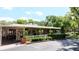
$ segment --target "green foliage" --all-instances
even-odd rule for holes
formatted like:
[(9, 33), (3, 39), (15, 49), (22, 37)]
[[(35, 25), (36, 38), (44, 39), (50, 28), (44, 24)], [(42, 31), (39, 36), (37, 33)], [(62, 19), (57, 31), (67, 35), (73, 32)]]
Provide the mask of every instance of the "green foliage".
[(45, 26), (46, 22), (44, 21), (40, 21), (38, 25), (43, 26)]
[(50, 35), (48, 35), (52, 37), (52, 39), (64, 39), (66, 35), (65, 33), (54, 33)]
[(33, 19), (28, 19), (28, 23), (34, 23)]
[(42, 36), (37, 35), (35, 36), (27, 36), (33, 41), (44, 41), (52, 39), (50, 36), (44, 36), (40, 35)]
[(28, 32), (27, 29), (26, 31), (24, 27), (23, 30), (23, 36), (28, 36)]
[(34, 21), (34, 25), (35, 24), (42, 26), (45, 26), (46, 22), (44, 21)]
[(73, 17), (74, 15), (74, 18), (78, 24), (78, 28), (79, 26), (79, 7), (70, 7), (71, 13)]
[(71, 20), (70, 24), (71, 22), (71, 28), (74, 29), (78, 28), (78, 23), (75, 21)]
[(68, 24), (65, 23), (68, 23), (68, 19), (67, 21), (66, 17), (60, 16), (47, 16), (46, 18), (47, 22), (47, 26), (49, 26), (60, 27), (64, 26), (67, 27), (66, 25)]
[(24, 19), (17, 19), (17, 23), (20, 24), (26, 24), (28, 22)]
[(71, 12), (73, 16), (76, 16), (74, 17), (79, 18), (78, 15), (79, 17), (79, 7), (70, 7)]
[(24, 36), (28, 35), (28, 31), (24, 31), (23, 35), (26, 35)]
[(66, 33), (68, 34), (67, 38), (72, 39), (77, 39), (78, 37), (77, 33), (75, 32), (76, 33), (72, 32), (68, 32), (70, 33)]
[(73, 30), (71, 31), (75, 31), (76, 28), (78, 28), (78, 24), (76, 20), (73, 18), (72, 20), (72, 17), (70, 13), (69, 13), (64, 16), (47, 16), (46, 19), (47, 23), (46, 24), (47, 26), (60, 27), (62, 28), (63, 26), (64, 32), (66, 32), (71, 29)]
[(51, 26), (55, 25), (56, 21), (57, 21), (57, 17), (55, 16), (46, 16), (46, 24), (47, 26)]

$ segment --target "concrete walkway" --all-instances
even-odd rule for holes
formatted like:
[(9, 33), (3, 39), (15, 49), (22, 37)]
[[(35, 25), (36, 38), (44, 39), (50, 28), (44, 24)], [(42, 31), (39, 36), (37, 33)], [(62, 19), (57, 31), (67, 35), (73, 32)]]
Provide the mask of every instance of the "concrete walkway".
[[(47, 42), (42, 42), (34, 43), (26, 45), (19, 45), (21, 46), (16, 45), (13, 47), (6, 49), (3, 50), (6, 51), (55, 51), (63, 47), (63, 44), (61, 42), (57, 41), (45, 41)], [(9, 46), (8, 45), (8, 47), (9, 47)]]
[(17, 43), (19, 44), (15, 43), (13, 44), (12, 44), (0, 46), (0, 50), (5, 50), (14, 48), (22, 46), (26, 45), (25, 44), (21, 44)]

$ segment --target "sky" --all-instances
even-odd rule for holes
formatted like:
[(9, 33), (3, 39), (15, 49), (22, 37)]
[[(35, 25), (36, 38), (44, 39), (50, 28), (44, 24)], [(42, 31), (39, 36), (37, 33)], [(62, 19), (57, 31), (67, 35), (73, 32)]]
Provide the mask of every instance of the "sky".
[(20, 18), (27, 19), (32, 19), (38, 21), (40, 21), (45, 20), (46, 16), (52, 15), (59, 16), (64, 16), (68, 11), (69, 13), (69, 8), (67, 7), (0, 7), (0, 20), (14, 21)]

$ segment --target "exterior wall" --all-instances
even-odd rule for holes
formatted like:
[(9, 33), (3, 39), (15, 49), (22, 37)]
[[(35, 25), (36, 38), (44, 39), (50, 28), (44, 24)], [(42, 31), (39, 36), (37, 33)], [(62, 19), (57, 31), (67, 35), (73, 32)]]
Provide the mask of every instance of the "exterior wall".
[(0, 27), (0, 46), (2, 43), (2, 27)]

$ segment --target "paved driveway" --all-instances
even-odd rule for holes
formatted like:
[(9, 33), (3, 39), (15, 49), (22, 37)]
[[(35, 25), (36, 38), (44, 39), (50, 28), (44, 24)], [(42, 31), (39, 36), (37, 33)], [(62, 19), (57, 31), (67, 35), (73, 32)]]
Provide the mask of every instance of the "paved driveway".
[(68, 40), (62, 40), (58, 41), (52, 41), (40, 42), (30, 44), (21, 46), (20, 47), (16, 47), (4, 50), (7, 51), (55, 51), (65, 46), (65, 45), (70, 44), (66, 41)]

